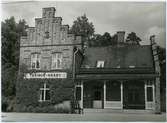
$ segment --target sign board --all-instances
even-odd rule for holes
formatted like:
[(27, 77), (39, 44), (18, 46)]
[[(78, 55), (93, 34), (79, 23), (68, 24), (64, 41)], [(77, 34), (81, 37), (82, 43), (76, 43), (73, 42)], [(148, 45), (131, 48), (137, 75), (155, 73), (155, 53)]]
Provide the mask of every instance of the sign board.
[(58, 78), (62, 78), (60, 79), (65, 78), (67, 78), (67, 73), (65, 72), (36, 72), (34, 73), (27, 73), (24, 75), (24, 79), (47, 79), (45, 78), (51, 79), (53, 79), (56, 78), (54, 79)]

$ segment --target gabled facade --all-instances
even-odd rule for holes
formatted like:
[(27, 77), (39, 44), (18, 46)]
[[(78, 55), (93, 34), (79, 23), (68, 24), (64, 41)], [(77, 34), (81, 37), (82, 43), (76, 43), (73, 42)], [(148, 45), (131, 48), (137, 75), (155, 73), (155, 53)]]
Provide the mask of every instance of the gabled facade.
[(73, 34), (69, 34), (69, 25), (62, 25), (62, 21), (61, 17), (55, 17), (55, 8), (51, 7), (52, 8), (43, 8), (42, 13), (42, 18), (35, 18), (35, 27), (29, 27), (27, 31), (27, 36), (21, 37), (20, 46), (20, 73), (16, 90), (16, 98), (17, 102), (16, 107), (16, 111), (39, 112), (59, 112), (60, 107), (64, 112), (71, 112), (72, 107), (71, 102), (77, 102), (80, 108), (120, 109), (120, 110), (127, 109), (138, 109), (151, 110), (160, 113), (159, 73), (159, 67), (156, 47), (153, 38), (152, 39), (151, 45), (142, 46), (136, 45), (130, 45), (124, 42), (124, 36), (125, 32), (117, 32), (118, 40), (117, 45), (113, 46), (91, 48), (82, 46), (83, 43), (80, 36), (76, 36)]
[[(58, 104), (62, 103), (62, 105), (70, 105), (71, 96), (73, 95), (73, 81), (72, 77), (73, 65), (73, 52), (76, 47), (81, 49), (81, 37), (69, 33), (69, 25), (62, 25), (62, 17), (55, 17), (55, 7), (49, 8), (42, 8), (42, 18), (35, 18), (35, 27), (29, 27), (27, 30), (27, 36), (21, 37), (20, 46), (20, 75), (25, 71), (22, 79), (18, 82), (17, 87), (17, 111), (44, 112), (56, 112), (55, 108)], [(49, 107), (51, 110), (47, 111)]]

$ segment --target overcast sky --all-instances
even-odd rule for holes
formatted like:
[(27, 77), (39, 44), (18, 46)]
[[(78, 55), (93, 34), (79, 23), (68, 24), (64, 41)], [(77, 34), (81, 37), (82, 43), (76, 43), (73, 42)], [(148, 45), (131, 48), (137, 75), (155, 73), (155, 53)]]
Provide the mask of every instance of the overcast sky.
[(82, 15), (85, 13), (90, 21), (93, 22), (95, 29), (95, 33), (103, 34), (104, 32), (108, 32), (112, 35), (118, 31), (125, 31), (126, 35), (132, 31), (136, 33), (142, 40), (142, 44), (150, 44), (149, 37), (150, 35), (155, 34), (156, 36), (157, 43), (165, 48), (165, 42), (166, 28), (165, 21), (166, 17), (165, 2), (56, 2), (52, 1), (48, 2), (42, 2), (36, 1), (32, 2), (28, 1), (26, 2), (10, 2), (2, 4), (2, 20), (11, 17), (9, 16), (14, 16), (17, 21), (20, 19), (25, 19), (29, 26), (35, 26), (35, 18), (38, 18), (42, 16), (42, 8), (47, 7), (56, 7), (56, 16), (61, 16), (63, 19), (63, 24), (68, 24), (71, 26), (73, 22), (77, 17)]

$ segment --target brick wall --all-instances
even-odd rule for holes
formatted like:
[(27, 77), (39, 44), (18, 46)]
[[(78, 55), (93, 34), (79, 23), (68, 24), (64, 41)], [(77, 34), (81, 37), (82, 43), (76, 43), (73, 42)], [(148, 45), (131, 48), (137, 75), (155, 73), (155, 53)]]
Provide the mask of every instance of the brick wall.
[(80, 49), (81, 49), (81, 38), (80, 36), (76, 36), (73, 34), (69, 34), (69, 26), (67, 25), (62, 25), (62, 18), (60, 17), (56, 17), (54, 16), (55, 12), (55, 9), (51, 7), (52, 8), (44, 8), (43, 11), (43, 17), (41, 18), (36, 18), (35, 21), (35, 27), (29, 27), (27, 30), (27, 36), (21, 37), (20, 48), (20, 65), (23, 63), (30, 67), (31, 58), (31, 54), (35, 52), (40, 53), (41, 55), (41, 70), (45, 70), (46, 67), (49, 71), (51, 68), (51, 61), (52, 53), (57, 52), (61, 52), (63, 56), (62, 57), (63, 64), (62, 68), (65, 69), (70, 69), (72, 64), (73, 49), (75, 45), (76, 46)]
[[(73, 52), (74, 47), (77, 46), (81, 50), (81, 37), (73, 34), (69, 34), (69, 25), (62, 25), (62, 17), (55, 17), (55, 9), (51, 7), (52, 8), (43, 8), (42, 18), (35, 18), (35, 27), (29, 27), (27, 30), (27, 36), (21, 37), (20, 46), (20, 71), (22, 68), (23, 63), (28, 67), (28, 72), (30, 72), (31, 64), (31, 54), (36, 53), (40, 53), (40, 71), (62, 71), (67, 72), (67, 79), (23, 79), (23, 76), (18, 76), (18, 80), (16, 88), (16, 96), (17, 100), (16, 107), (16, 111), (21, 112), (65, 112), (63, 111), (57, 110), (53, 107), (58, 104), (71, 99), (73, 94), (72, 90), (73, 90), (72, 72)], [(48, 83), (51, 91), (51, 100), (48, 102), (39, 102), (39, 94), (40, 88), (44, 83)], [(62, 70), (52, 70), (52, 58), (55, 52), (62, 52)], [(24, 74), (21, 70), (19, 74)]]

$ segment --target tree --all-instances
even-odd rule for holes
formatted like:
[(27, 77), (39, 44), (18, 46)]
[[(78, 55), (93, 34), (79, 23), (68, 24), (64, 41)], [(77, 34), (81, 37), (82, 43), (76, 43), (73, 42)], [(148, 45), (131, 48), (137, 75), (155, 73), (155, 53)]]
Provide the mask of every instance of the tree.
[[(4, 98), (8, 98), (5, 100), (10, 100), (12, 98), (10, 97), (15, 97), (15, 86), (17, 78), (17, 74), (19, 65), (19, 52), (20, 36), (22, 35), (26, 35), (26, 31), (25, 31), (28, 26), (27, 26), (25, 21), (24, 19), (19, 21), (19, 23), (16, 23), (14, 17), (9, 17), (11, 18), (7, 19), (3, 22), (1, 22), (1, 26), (2, 34), (1, 32), (2, 50), (2, 79), (1, 77), (2, 83), (2, 97)], [(3, 110), (5, 110), (4, 107)], [(9, 105), (11, 104), (6, 104)], [(11, 101), (7, 101), (9, 102)]]
[(117, 39), (118, 41), (117, 36), (117, 34), (114, 34), (111, 38), (111, 45), (116, 45), (117, 43)]
[(94, 26), (92, 22), (89, 22), (89, 21), (85, 14), (83, 16), (76, 18), (78, 19), (74, 21), (72, 27), (70, 28), (70, 32), (76, 35), (78, 35), (83, 36), (84, 40), (88, 41), (91, 37), (92, 36), (93, 36), (95, 29), (94, 31)]
[(110, 34), (107, 32), (106, 32), (102, 35), (101, 46), (106, 46), (111, 44), (111, 39), (112, 39)]
[(89, 44), (87, 44), (91, 47), (101, 46), (99, 45), (101, 45), (102, 35), (98, 34), (94, 34), (89, 40)]
[(130, 44), (140, 45), (140, 43), (141, 39), (137, 36), (135, 32), (130, 32), (132, 33), (129, 33), (126, 39), (126, 42)]
[(89, 46), (93, 47), (98, 46), (100, 47), (101, 46), (115, 45), (117, 42), (117, 36), (115, 33), (112, 37), (110, 34), (111, 33), (106, 32), (102, 35), (98, 34), (94, 34), (92, 37), (89, 41)]

